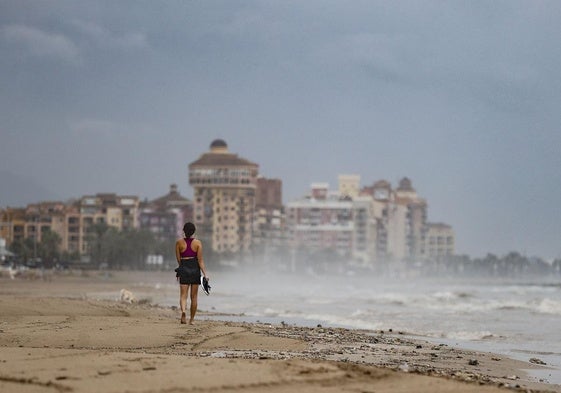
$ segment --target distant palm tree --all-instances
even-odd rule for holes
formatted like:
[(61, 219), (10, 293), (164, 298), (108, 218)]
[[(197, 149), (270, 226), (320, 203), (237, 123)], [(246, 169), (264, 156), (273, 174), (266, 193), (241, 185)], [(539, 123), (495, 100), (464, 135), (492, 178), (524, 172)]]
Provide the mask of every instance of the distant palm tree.
[(49, 229), (48, 229), (42, 233), (41, 240), (38, 247), (38, 256), (48, 265), (52, 264), (55, 261), (60, 257), (60, 247), (62, 240), (60, 236), (55, 232)]

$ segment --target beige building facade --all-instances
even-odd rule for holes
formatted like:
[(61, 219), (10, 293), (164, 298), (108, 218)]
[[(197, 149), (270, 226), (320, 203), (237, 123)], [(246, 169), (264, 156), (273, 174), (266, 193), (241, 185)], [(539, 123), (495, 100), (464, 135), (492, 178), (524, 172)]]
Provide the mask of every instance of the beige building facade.
[[(305, 250), (309, 252), (327, 253), (344, 257), (345, 263), (351, 265), (366, 267), (370, 265), (376, 242), (376, 223), (374, 219), (372, 198), (356, 195), (352, 198), (350, 194), (358, 194), (358, 186), (359, 176), (346, 176), (338, 178), (341, 182), (336, 192), (330, 191), (328, 183), (312, 183), (309, 195), (305, 197), (287, 204), (287, 229), (289, 236), (291, 248), (297, 250)], [(350, 177), (353, 182), (346, 182)]]
[(29, 205), (25, 208), (8, 208), (0, 211), (0, 228), (2, 232), (1, 236), (5, 238), (8, 245), (30, 238), (37, 242), (41, 242), (43, 234), (49, 230), (58, 234), (61, 239), (60, 250), (72, 253), (89, 254), (88, 241), (91, 226), (97, 223), (103, 223), (118, 230), (124, 230), (138, 227), (138, 213), (139, 199), (135, 196), (120, 196), (116, 194), (97, 194), (95, 195), (85, 196), (76, 201), (70, 203), (58, 202), (43, 202)]
[(256, 200), (256, 188), (258, 173), (258, 165), (235, 154), (229, 152), (226, 142), (220, 139), (212, 141), (209, 151), (201, 155), (199, 159), (189, 164), (189, 183), (194, 189), (193, 214), (198, 236), (210, 242), (213, 251), (222, 254), (249, 251), (252, 245)]
[(426, 244), (425, 246), (428, 258), (437, 260), (443, 258), (448, 257), (455, 254), (455, 233), (450, 225), (442, 223), (427, 223)]
[(171, 184), (167, 194), (150, 201), (146, 200), (140, 203), (140, 212), (139, 216), (140, 228), (147, 230), (154, 234), (160, 240), (174, 240), (182, 236), (182, 230), (184, 223), (193, 220), (193, 206), (192, 201), (180, 194), (176, 184)]
[(360, 195), (372, 197), (374, 219), (376, 220), (376, 250), (374, 254), (374, 259), (379, 262), (387, 261), (422, 260), (425, 256), (425, 239), (427, 212), (427, 202), (418, 196), (416, 191), (412, 186), (411, 180), (405, 177), (400, 180), (397, 188), (393, 189), (389, 181), (383, 180), (375, 182), (372, 186), (362, 188)]
[[(278, 179), (271, 179), (260, 176), (257, 178), (256, 201), (256, 205), (254, 221), (254, 242), (260, 252), (264, 254), (268, 254), (272, 252), (276, 252), (281, 249), (285, 242), (285, 220), (284, 209), (282, 201), (282, 180)], [(265, 259), (268, 255), (264, 255)]]
[(88, 239), (91, 233), (90, 228), (96, 224), (105, 224), (119, 231), (137, 228), (140, 226), (138, 221), (140, 200), (137, 196), (121, 196), (114, 193), (100, 193), (93, 195), (84, 196), (76, 202), (76, 210), (71, 209), (68, 213), (67, 219), (70, 233), (69, 246), (69, 251), (77, 251), (81, 254), (89, 254)]
[(339, 195), (343, 197), (347, 196), (353, 198), (358, 196), (360, 191), (360, 175), (346, 174), (338, 175)]

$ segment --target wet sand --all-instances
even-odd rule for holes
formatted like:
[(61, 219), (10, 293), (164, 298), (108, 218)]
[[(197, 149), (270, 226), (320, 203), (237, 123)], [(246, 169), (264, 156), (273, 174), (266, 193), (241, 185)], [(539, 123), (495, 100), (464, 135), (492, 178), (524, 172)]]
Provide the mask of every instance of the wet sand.
[(198, 314), (195, 326), (181, 325), (177, 309), (144, 304), (92, 299), (83, 294), (96, 290), (114, 292), (116, 299), (126, 280), (117, 274), (113, 280), (100, 280), (97, 276), (55, 275), (46, 280), (0, 277), (0, 392), (215, 392), (238, 391), (261, 392), (463, 392), (548, 391), (561, 392), (561, 386), (538, 382), (523, 370), (547, 367), (492, 354), (457, 349), (393, 332), (378, 332), (319, 327), (309, 328), (281, 324), (241, 323), (212, 320), (212, 313), (202, 311)]

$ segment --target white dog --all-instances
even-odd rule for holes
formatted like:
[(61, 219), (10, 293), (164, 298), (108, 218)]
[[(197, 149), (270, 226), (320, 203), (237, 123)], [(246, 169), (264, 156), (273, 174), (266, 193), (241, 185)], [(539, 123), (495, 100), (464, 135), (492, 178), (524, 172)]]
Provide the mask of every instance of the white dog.
[(125, 289), (121, 289), (120, 294), (120, 300), (123, 302), (134, 303), (138, 301), (131, 291)]
[(5, 271), (10, 279), (14, 280), (17, 274), (17, 270), (10, 266), (8, 267), (1, 267), (0, 270), (0, 276), (2, 276)]

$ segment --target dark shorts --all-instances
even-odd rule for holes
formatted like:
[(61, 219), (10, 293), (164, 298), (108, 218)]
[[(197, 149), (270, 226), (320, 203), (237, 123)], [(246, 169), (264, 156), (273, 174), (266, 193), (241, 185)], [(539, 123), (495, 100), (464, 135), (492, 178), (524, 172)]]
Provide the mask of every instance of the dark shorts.
[(193, 259), (181, 260), (180, 266), (176, 270), (177, 275), (179, 278), (180, 284), (185, 285), (200, 284), (200, 278), (201, 274), (200, 269), (197, 258), (191, 258)]

